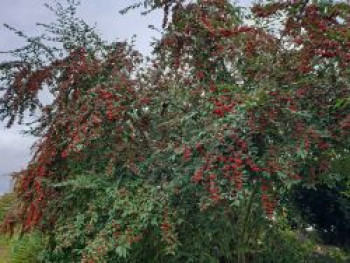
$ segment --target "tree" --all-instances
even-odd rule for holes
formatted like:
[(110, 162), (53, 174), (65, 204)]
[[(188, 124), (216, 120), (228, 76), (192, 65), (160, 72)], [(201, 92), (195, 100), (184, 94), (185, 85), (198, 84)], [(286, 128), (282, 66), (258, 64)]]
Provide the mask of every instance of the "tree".
[[(11, 126), (17, 119), (22, 122), (27, 111), (40, 113), (30, 132), (39, 137), (35, 155), (27, 169), (17, 174), (17, 192), (20, 202), (14, 213), (9, 214), (5, 223), (8, 228), (19, 222), (24, 232), (38, 227), (50, 236), (46, 256), (47, 261), (106, 262), (110, 261), (145, 262), (180, 262), (184, 261), (207, 262), (244, 262), (256, 260), (267, 250), (260, 242), (269, 238), (268, 229), (279, 231), (274, 219), (285, 216), (282, 199), (294, 184), (316, 184), (319, 174), (329, 171), (329, 161), (348, 151), (350, 119), (349, 104), (349, 24), (347, 19), (350, 9), (347, 4), (318, 1), (269, 2), (263, 5), (255, 5), (247, 12), (225, 0), (199, 1), (147, 1), (139, 3), (151, 9), (164, 8), (163, 38), (155, 45), (153, 58), (144, 66), (141, 55), (126, 43), (105, 44), (85, 22), (75, 17), (76, 3), (68, 0), (68, 7), (60, 4), (53, 10), (58, 16), (58, 23), (43, 26), (62, 47), (46, 46), (45, 38), (27, 38), (29, 45), (14, 52), (18, 59), (1, 65), (4, 94), (0, 106), (1, 117)], [(53, 97), (53, 102), (44, 105), (37, 95), (43, 90), (49, 91)]]

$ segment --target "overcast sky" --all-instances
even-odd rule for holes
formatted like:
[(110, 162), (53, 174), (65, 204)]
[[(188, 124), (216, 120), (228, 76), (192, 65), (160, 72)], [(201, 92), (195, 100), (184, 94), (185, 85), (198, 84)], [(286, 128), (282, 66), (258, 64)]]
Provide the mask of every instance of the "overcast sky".
[[(151, 50), (149, 44), (152, 37), (157, 37), (156, 32), (147, 27), (151, 24), (159, 27), (162, 17), (161, 12), (156, 12), (146, 16), (141, 16), (138, 10), (134, 11), (122, 16), (117, 11), (136, 1), (133, 0), (82, 0), (78, 15), (91, 25), (96, 24), (99, 31), (106, 40), (112, 41), (117, 39), (122, 40), (127, 40), (136, 34), (136, 48), (144, 54), (148, 54)], [(0, 11), (0, 25), (6, 23), (25, 32), (29, 35), (35, 35), (40, 33), (35, 26), (35, 22), (48, 22), (53, 20), (52, 14), (42, 4), (46, 2), (50, 3), (50, 0), (1, 0)], [(8, 173), (19, 170), (25, 167), (30, 157), (30, 147), (35, 140), (28, 136), (24, 136), (20, 133), (21, 127), (16, 126), (10, 129), (5, 129), (3, 124), (0, 123), (0, 174)], [(1, 26), (0, 31), (0, 51), (5, 51), (21, 46), (21, 39)], [(0, 63), (9, 57), (0, 53)], [(245, 0), (241, 4), (249, 3), (251, 1)]]

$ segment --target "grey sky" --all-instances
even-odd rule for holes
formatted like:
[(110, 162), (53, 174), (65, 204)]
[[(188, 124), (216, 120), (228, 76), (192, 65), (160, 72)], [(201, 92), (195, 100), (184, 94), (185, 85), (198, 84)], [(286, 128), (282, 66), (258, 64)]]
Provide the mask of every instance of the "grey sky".
[[(161, 13), (157, 12), (147, 16), (141, 16), (138, 10), (133, 11), (128, 14), (121, 16), (118, 11), (135, 1), (129, 0), (83, 0), (78, 14), (87, 22), (92, 25), (96, 23), (98, 29), (104, 38), (111, 41), (117, 38), (120, 40), (130, 39), (135, 33), (136, 37), (136, 48), (145, 54), (150, 52), (150, 48), (149, 44), (152, 36), (157, 36), (156, 32), (148, 28), (148, 24), (159, 26), (162, 19)], [(50, 3), (50, 0), (1, 0), (0, 17), (0, 24), (6, 23), (31, 35), (39, 34), (38, 30), (35, 26), (35, 22), (48, 22), (53, 20), (52, 14), (42, 5), (46, 2)], [(24, 168), (29, 159), (30, 153), (30, 147), (35, 140), (28, 136), (24, 136), (20, 134), (21, 127), (17, 126), (9, 130), (4, 128), (4, 125), (0, 123), (0, 174), (12, 172)], [(18, 47), (22, 44), (21, 40), (11, 32), (0, 26), (0, 52)], [(9, 57), (0, 53), (0, 63)], [(242, 4), (251, 2), (248, 0), (243, 0)]]

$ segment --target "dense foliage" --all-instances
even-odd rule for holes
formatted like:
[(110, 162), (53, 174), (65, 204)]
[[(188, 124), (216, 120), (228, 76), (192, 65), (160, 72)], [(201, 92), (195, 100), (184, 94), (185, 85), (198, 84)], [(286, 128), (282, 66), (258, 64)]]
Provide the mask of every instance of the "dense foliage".
[(349, 247), (350, 226), (348, 222), (350, 222), (350, 206), (349, 183), (350, 155), (344, 155), (344, 156), (333, 161), (330, 173), (333, 173), (333, 176), (326, 176), (332, 181), (322, 181), (317, 183), (313, 189), (306, 189), (298, 185), (295, 188), (290, 196), (293, 203), (297, 206), (298, 210), (303, 218), (318, 229), (320, 234), (328, 243)]
[(24, 231), (38, 229), (50, 236), (43, 256), (46, 262), (257, 262), (271, 262), (270, 253), (275, 254), (274, 262), (307, 262), (310, 258), (293, 247), (288, 255), (286, 241), (299, 245), (292, 237), (276, 242), (286, 230), (284, 221), (293, 216), (288, 209), (288, 196), (293, 185), (315, 186), (319, 183), (331, 184), (336, 178), (330, 172), (330, 162), (343, 157), (349, 150), (350, 106), (350, 6), (343, 2), (321, 1), (281, 1), (255, 5), (249, 9), (242, 9), (225, 0), (173, 1), (146, 1), (130, 7), (127, 11), (143, 4), (148, 12), (161, 7), (164, 11), (162, 38), (155, 43), (152, 58), (146, 60), (128, 43), (106, 43), (87, 24), (75, 17), (76, 3), (70, 0), (67, 6), (60, 4), (50, 9), (58, 16), (58, 22), (44, 26), (46, 34), (37, 38), (31, 38), (8, 26), (11, 30), (27, 39), (28, 45), (11, 53), (17, 59), (0, 65), (3, 95), (0, 101), (0, 116), (10, 126), (17, 121), (21, 123), (30, 115), (29, 133), (38, 136), (34, 157), (27, 169), (17, 173), (16, 191), (20, 202), (7, 216), (4, 226), (8, 231), (19, 223)]

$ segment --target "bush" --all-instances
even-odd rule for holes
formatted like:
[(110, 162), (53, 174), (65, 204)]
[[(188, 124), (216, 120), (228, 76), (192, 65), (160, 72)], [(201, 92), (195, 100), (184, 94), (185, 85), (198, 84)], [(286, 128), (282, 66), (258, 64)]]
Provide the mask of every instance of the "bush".
[(332, 165), (331, 174), (326, 177), (326, 181), (322, 181), (315, 185), (313, 189), (302, 187), (296, 187), (291, 195), (294, 203), (300, 212), (303, 219), (310, 225), (314, 226), (318, 231), (324, 242), (350, 249), (350, 183), (350, 177), (349, 173), (350, 169), (350, 156), (347, 154), (333, 161)]
[[(44, 239), (42, 233), (35, 231), (30, 233), (22, 234), (20, 233), (20, 229), (15, 229), (11, 236), (5, 233), (0, 234), (0, 248), (1, 246), (0, 256), (5, 262), (12, 263), (34, 263), (40, 261), (39, 257), (44, 248)], [(14, 194), (7, 194), (0, 197), (0, 222), (3, 222), (5, 216), (10, 210), (16, 200)]]
[[(283, 213), (283, 200), (293, 186), (301, 183), (315, 185), (319, 180), (315, 174), (328, 174), (330, 161), (339, 153), (349, 151), (350, 106), (349, 99), (350, 62), (348, 25), (349, 5), (328, 1), (293, 1), (256, 4), (247, 12), (226, 0), (214, 1), (141, 1), (129, 10), (143, 4), (150, 11), (160, 8), (164, 9), (164, 29), (160, 40), (155, 43), (153, 57), (145, 59), (127, 42), (105, 43), (93, 29), (76, 16), (77, 1), (67, 0), (68, 6), (58, 3), (56, 7), (49, 7), (58, 17), (57, 22), (44, 26), (45, 34), (36, 38), (26, 38), (28, 45), (13, 51), (14, 60), (0, 65), (3, 96), (0, 100), (0, 119), (6, 120), (9, 128), (17, 121), (22, 124), (27, 113), (39, 117), (28, 124), (30, 133), (40, 138), (35, 146), (34, 158), (25, 169), (17, 174), (16, 191), (18, 201), (5, 220), (9, 230), (16, 222), (24, 232), (41, 231), (48, 236), (44, 258), (47, 262), (247, 262), (257, 251), (264, 260), (303, 261), (306, 252), (289, 233), (279, 231), (279, 215)], [(48, 103), (40, 100), (43, 91), (51, 94), (54, 99)], [(8, 26), (10, 30), (22, 37), (26, 35)], [(245, 24), (247, 16), (256, 23)], [(280, 32), (276, 33), (276, 23), (281, 25)], [(57, 42), (48, 47), (48, 39)]]

